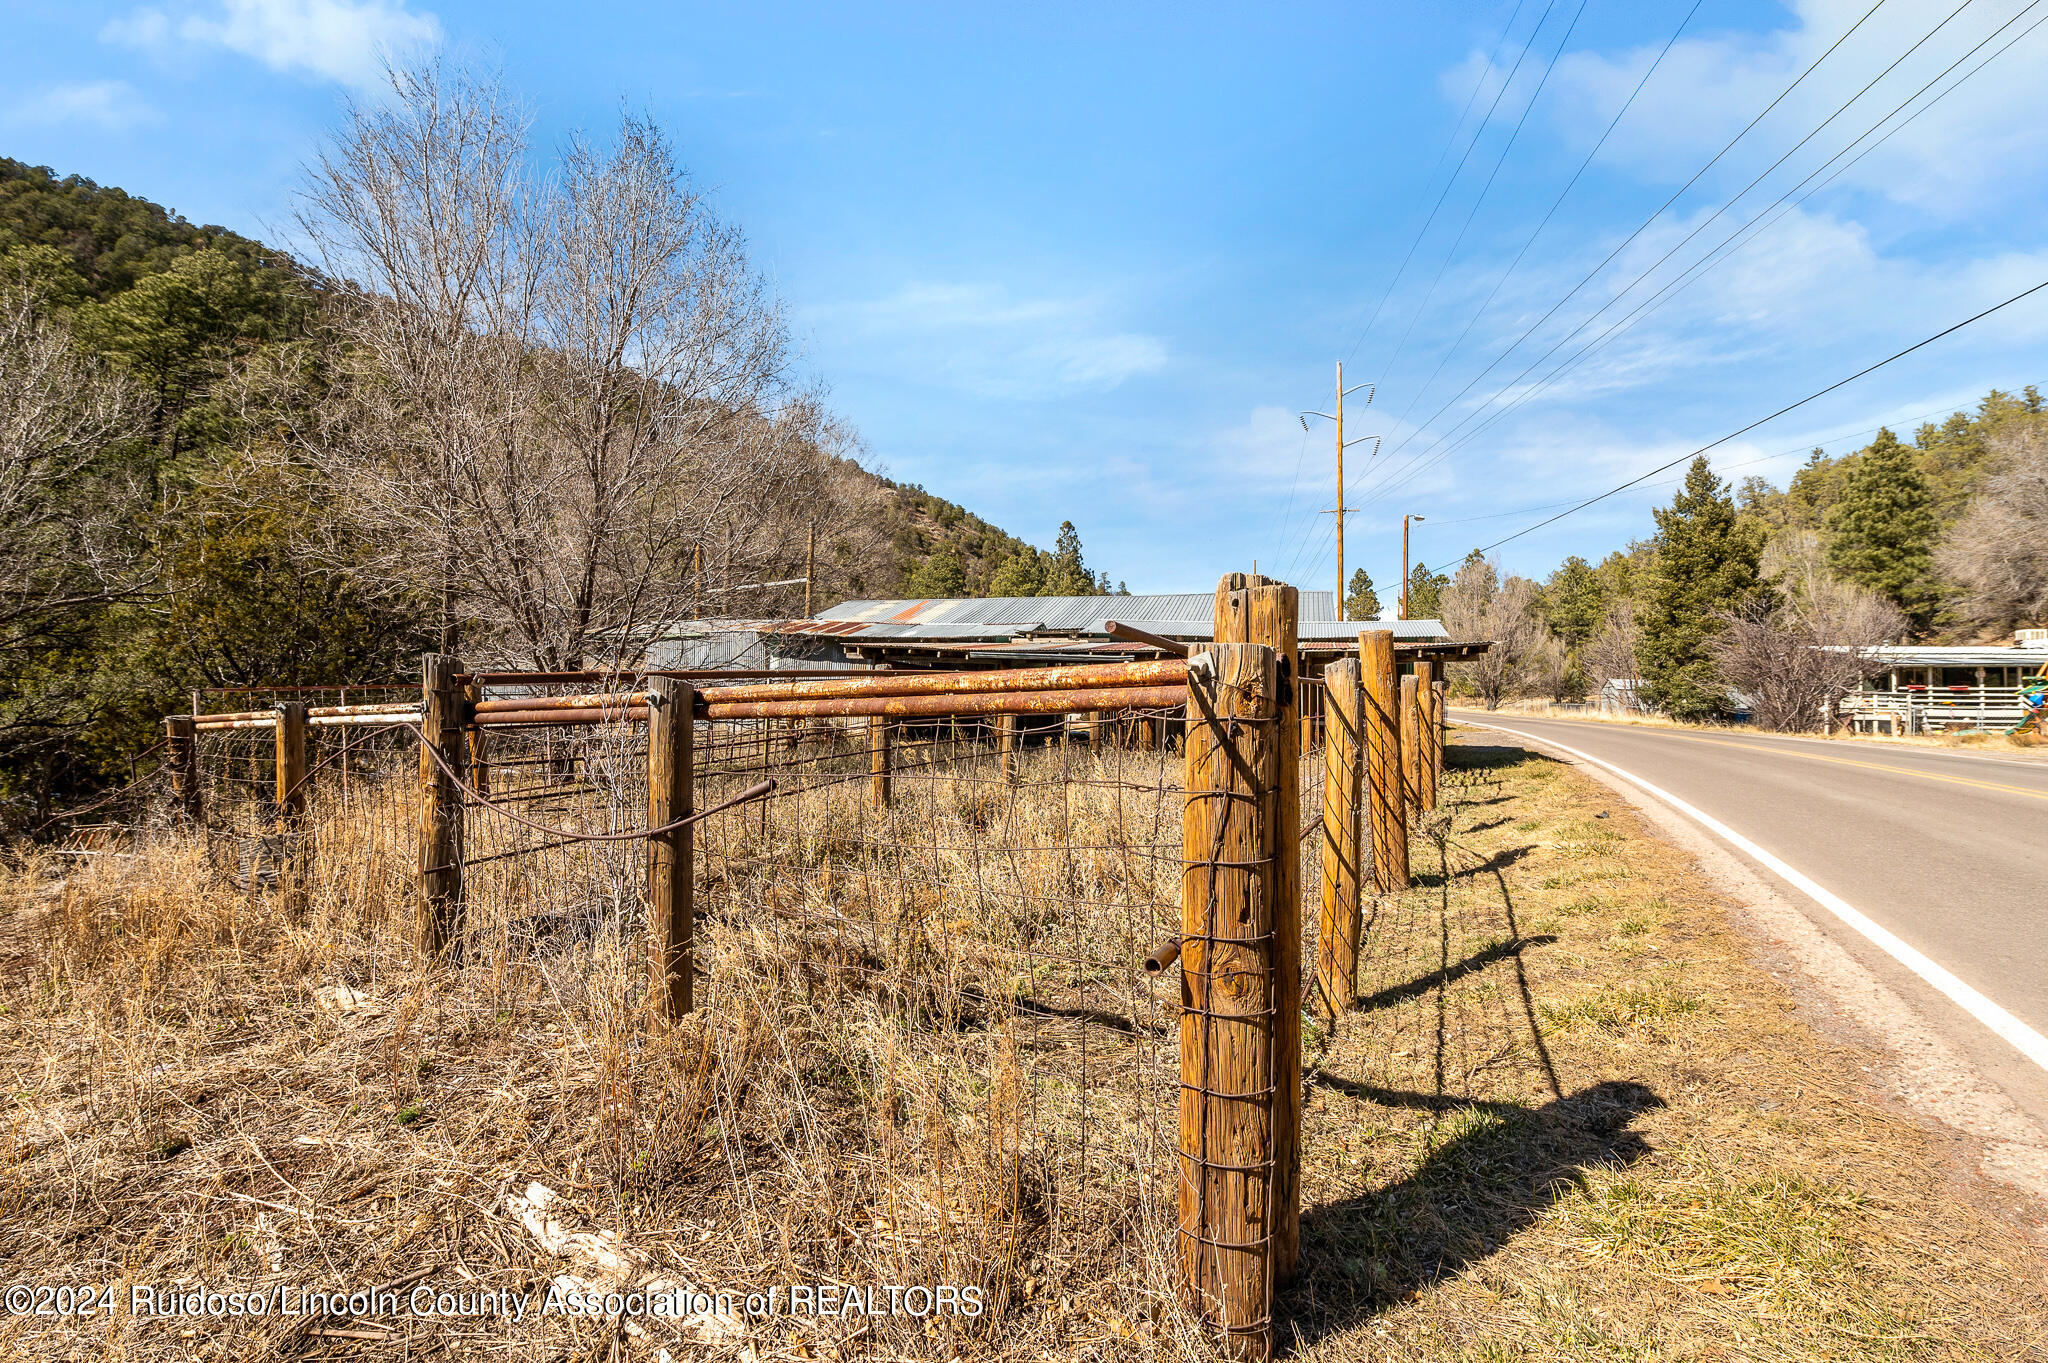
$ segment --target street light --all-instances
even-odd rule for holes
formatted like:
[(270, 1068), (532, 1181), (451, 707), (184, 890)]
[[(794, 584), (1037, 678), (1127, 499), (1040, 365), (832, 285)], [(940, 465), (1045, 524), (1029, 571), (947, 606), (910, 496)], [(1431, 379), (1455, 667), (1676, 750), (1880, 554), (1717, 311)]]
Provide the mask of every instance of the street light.
[(1427, 516), (1411, 513), (1403, 515), (1403, 544), (1402, 575), (1399, 596), (1399, 619), (1406, 620), (1409, 616), (1409, 526), (1411, 521), (1425, 521)]

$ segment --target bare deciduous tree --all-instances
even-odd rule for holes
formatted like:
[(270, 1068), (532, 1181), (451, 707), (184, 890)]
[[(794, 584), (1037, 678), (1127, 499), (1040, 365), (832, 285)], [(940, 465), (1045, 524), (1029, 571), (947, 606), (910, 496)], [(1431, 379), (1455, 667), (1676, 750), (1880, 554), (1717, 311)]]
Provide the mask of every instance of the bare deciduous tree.
[(1995, 626), (2048, 623), (2048, 426), (2032, 421), (2002, 434), (1992, 442), (1998, 459), (1965, 513), (1950, 531), (1938, 553), (1939, 566), (1961, 589), (1960, 605), (1975, 621)]
[(1884, 669), (1876, 649), (1907, 629), (1907, 618), (1896, 606), (1873, 593), (1826, 574), (1819, 538), (1810, 531), (1795, 531), (1774, 541), (1765, 556), (1765, 568), (1773, 572), (1781, 592), (1777, 603), (1725, 616), (1727, 627), (1716, 646), (1717, 665), (1728, 683), (1749, 699), (1753, 720), (1766, 728), (1796, 732), (1820, 729), (1833, 706), (1849, 691)]
[(330, 273), (346, 281), (334, 309), (348, 359), (328, 433), (349, 451), (338, 477), (346, 504), (384, 548), (373, 569), (442, 597), (445, 643), (464, 622), (491, 649), (553, 669), (628, 658), (649, 625), (691, 613), (701, 565), (731, 580), (765, 547), (786, 564), (793, 530), (786, 512), (824, 481), (821, 445), (833, 430), (816, 398), (792, 385), (787, 332), (779, 305), (748, 261), (739, 231), (716, 216), (653, 124), (627, 116), (609, 147), (571, 138), (549, 176), (530, 171), (524, 119), (498, 84), (429, 67), (391, 72), (391, 98), (356, 108), (309, 175), (299, 217)]
[(1595, 692), (1602, 692), (1611, 683), (1618, 683), (1625, 708), (1637, 706), (1636, 689), (1640, 681), (1640, 670), (1637, 657), (1640, 635), (1633, 602), (1625, 598), (1611, 604), (1584, 648), (1583, 657), (1589, 680)]
[(138, 436), (142, 429), (141, 407), (134, 389), (120, 374), (82, 352), (63, 321), (46, 310), (38, 292), (21, 279), (0, 279), (0, 655), (31, 643), (51, 615), (104, 602), (125, 590), (135, 569), (112, 545), (124, 489), (108, 479), (87, 477), (94, 465), (115, 443)]
[(1458, 665), (1462, 681), (1474, 690), (1488, 710), (1497, 709), (1502, 700), (1535, 687), (1548, 687), (1563, 667), (1563, 652), (1540, 617), (1537, 585), (1516, 575), (1501, 581), (1495, 563), (1472, 558), (1463, 564), (1441, 596), (1440, 612), (1444, 625), (1454, 638), (1491, 641), (1492, 647), (1476, 661)]

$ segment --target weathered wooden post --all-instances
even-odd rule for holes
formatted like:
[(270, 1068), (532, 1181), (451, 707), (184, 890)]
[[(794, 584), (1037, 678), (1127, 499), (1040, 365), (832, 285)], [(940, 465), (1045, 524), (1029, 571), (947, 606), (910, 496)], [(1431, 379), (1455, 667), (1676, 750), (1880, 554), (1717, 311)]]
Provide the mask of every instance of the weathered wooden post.
[(869, 721), (870, 787), (870, 803), (875, 809), (887, 809), (891, 802), (891, 724), (886, 717), (876, 716)]
[(1316, 971), (1316, 1012), (1331, 1019), (1355, 1002), (1361, 931), (1360, 880), (1362, 757), (1359, 729), (1359, 660), (1348, 658), (1330, 664), (1325, 670), (1324, 723), (1325, 776), (1322, 801), (1321, 894)]
[(458, 658), (443, 654), (427, 654), (423, 659), (419, 821), (421, 903), (415, 938), (422, 952), (438, 955), (460, 936), (463, 910), (463, 816), (461, 777), (465, 756), (462, 692), (455, 681), (463, 666)]
[(1440, 737), (1438, 722), (1435, 662), (1423, 661), (1416, 664), (1415, 674), (1420, 716), (1419, 734), (1422, 750), (1419, 765), (1419, 808), (1423, 813), (1433, 812), (1437, 806), (1441, 764)]
[(276, 706), (275, 737), (275, 803), (281, 824), (288, 827), (298, 823), (306, 810), (306, 734), (307, 706), (302, 702), (285, 702)]
[[(647, 908), (650, 931), (651, 992), (660, 1018), (671, 1021), (693, 1011), (693, 951), (694, 929), (693, 874), (693, 827), (688, 826), (649, 836), (647, 848)], [(674, 678), (656, 677), (648, 679), (648, 827), (655, 830), (693, 813), (693, 753), (695, 689)]]
[(1155, 719), (1149, 716), (1140, 719), (1137, 726), (1136, 741), (1138, 748), (1143, 751), (1150, 751), (1158, 746), (1159, 725)]
[(1399, 718), (1403, 776), (1403, 797), (1410, 811), (1419, 813), (1422, 808), (1422, 782), (1421, 769), (1425, 754), (1422, 706), (1417, 677), (1412, 673), (1399, 677)]
[(1263, 644), (1274, 649), (1280, 674), (1277, 693), (1280, 771), (1275, 836), (1283, 853), (1276, 859), (1275, 947), (1280, 997), (1276, 1004), (1281, 1080), (1275, 1102), (1276, 1147), (1278, 1151), (1274, 1267), (1278, 1281), (1293, 1277), (1299, 1254), (1297, 1138), (1301, 1097), (1301, 1054), (1300, 1050), (1302, 943), (1300, 855), (1299, 699), (1295, 680), (1301, 673), (1298, 639), (1298, 592), (1294, 587), (1257, 575), (1232, 574), (1224, 576), (1217, 590), (1214, 619), (1215, 641)]
[(203, 821), (203, 798), (200, 780), (199, 752), (196, 728), (192, 716), (171, 716), (164, 720), (166, 739), (166, 764), (170, 769), (173, 796), (184, 817), (196, 826)]
[(1283, 1146), (1282, 1096), (1286, 1089), (1280, 1026), (1287, 1003), (1280, 957), (1283, 878), (1277, 871), (1296, 851), (1282, 840), (1278, 816), (1284, 795), (1282, 759), (1292, 735), (1283, 737), (1278, 720), (1288, 685), (1280, 676), (1277, 651), (1261, 644), (1220, 643), (1195, 649), (1188, 684), (1183, 850), (1178, 1187), (1180, 1277), (1189, 1304), (1221, 1325), (1227, 1355), (1240, 1358), (1270, 1358), (1278, 1233), (1293, 1151)]
[(1432, 754), (1434, 767), (1439, 783), (1445, 768), (1445, 748), (1447, 737), (1447, 722), (1446, 711), (1448, 684), (1446, 680), (1439, 678), (1433, 684)]
[(1006, 782), (1014, 783), (1018, 776), (1018, 746), (1020, 717), (1015, 714), (1004, 714), (997, 717), (999, 762), (1002, 776)]
[(1375, 888), (1383, 894), (1409, 888), (1406, 809), (1403, 785), (1398, 683), (1391, 630), (1368, 630), (1360, 633), (1362, 724), (1366, 754), (1371, 861)]
[(1099, 751), (1102, 745), (1102, 711), (1087, 711), (1085, 722), (1089, 751)]

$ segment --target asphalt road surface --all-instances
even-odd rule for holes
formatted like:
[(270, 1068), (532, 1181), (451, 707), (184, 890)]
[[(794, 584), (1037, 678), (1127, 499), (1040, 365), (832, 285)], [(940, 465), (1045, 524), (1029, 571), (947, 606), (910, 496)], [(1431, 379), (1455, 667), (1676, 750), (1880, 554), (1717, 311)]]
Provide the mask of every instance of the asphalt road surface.
[[(1490, 726), (1575, 749), (1682, 799), (1755, 845), (1751, 850), (1705, 828), (1917, 1009), (1984, 1074), (2038, 1119), (2048, 1120), (2048, 1069), (1989, 1021), (1926, 978), (1944, 970), (2036, 1033), (2048, 1035), (2048, 762), (1900, 746), (1849, 744), (1745, 733), (1714, 733), (1453, 710), (1451, 722)], [(1825, 907), (1829, 891), (1912, 950), (1887, 952)], [(1913, 949), (1936, 965), (1932, 972), (1910, 966)], [(1753, 850), (1775, 856), (1793, 875), (1774, 869)]]

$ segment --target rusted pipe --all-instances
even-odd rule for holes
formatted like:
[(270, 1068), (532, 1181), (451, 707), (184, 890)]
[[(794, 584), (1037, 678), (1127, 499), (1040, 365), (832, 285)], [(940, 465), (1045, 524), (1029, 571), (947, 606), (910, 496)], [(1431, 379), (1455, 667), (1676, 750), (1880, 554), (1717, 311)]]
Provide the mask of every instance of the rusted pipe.
[(824, 698), (885, 697), (1043, 691), (1064, 691), (1100, 687), (1151, 687), (1183, 684), (1186, 664), (1166, 659), (1143, 662), (1069, 665), (1029, 669), (1000, 669), (987, 671), (879, 674), (869, 677), (809, 682), (769, 682), (704, 687), (701, 693), (712, 706), (746, 702), (801, 701)]
[(1105, 687), (1049, 691), (991, 691), (924, 695), (832, 697), (784, 701), (712, 702), (699, 713), (709, 720), (877, 716), (911, 718), (944, 716), (1082, 712), (1124, 709), (1167, 709), (1185, 704), (1185, 686)]
[(1130, 642), (1142, 644), (1183, 659), (1189, 657), (1190, 649), (1187, 643), (1174, 640), (1134, 626), (1111, 620), (1104, 623), (1104, 629), (1111, 637)]
[(1178, 960), (1182, 947), (1182, 938), (1177, 936), (1168, 939), (1156, 948), (1144, 959), (1143, 968), (1147, 974), (1162, 974)]
[(479, 727), (592, 725), (621, 722), (644, 722), (648, 716), (648, 707), (644, 705), (606, 709), (561, 707), (478, 713), (474, 721)]
[(646, 692), (633, 692), (563, 696), (523, 696), (480, 701), (473, 708), (477, 715), (556, 709), (608, 708), (645, 708)]

